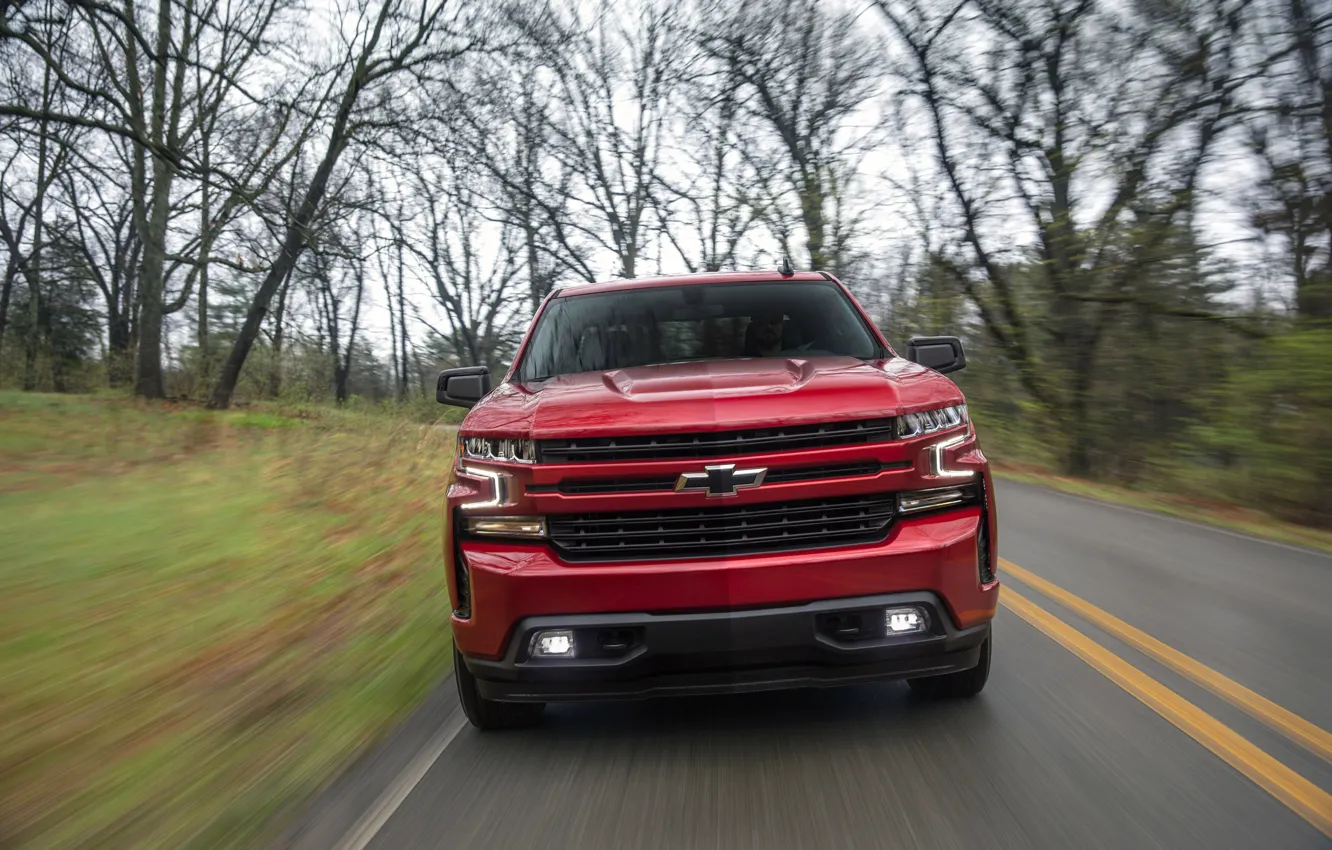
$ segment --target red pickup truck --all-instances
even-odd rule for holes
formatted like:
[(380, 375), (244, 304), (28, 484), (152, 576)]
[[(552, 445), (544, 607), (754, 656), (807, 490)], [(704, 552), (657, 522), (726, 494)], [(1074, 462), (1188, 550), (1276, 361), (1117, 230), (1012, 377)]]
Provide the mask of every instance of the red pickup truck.
[(965, 367), (962, 345), (953, 337), (914, 338), (898, 357), (843, 283), (827, 273), (717, 273), (608, 282), (560, 288), (543, 301), (506, 377), (494, 388), (484, 366), (444, 370), (437, 380), (437, 401), (471, 408), (461, 426), (444, 509), (444, 538), (457, 685), (467, 718), (482, 730), (533, 724), (547, 702), (763, 690), (904, 679), (923, 696), (971, 696), (987, 682), (997, 601), (995, 501), (990, 473), (958, 387), (943, 374)]

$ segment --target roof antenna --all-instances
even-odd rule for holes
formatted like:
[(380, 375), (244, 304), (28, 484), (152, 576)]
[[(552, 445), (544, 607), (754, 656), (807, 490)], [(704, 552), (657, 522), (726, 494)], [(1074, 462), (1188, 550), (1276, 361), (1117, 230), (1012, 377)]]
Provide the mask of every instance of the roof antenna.
[(778, 273), (783, 276), (791, 276), (795, 273), (788, 257), (784, 257), (778, 267)]

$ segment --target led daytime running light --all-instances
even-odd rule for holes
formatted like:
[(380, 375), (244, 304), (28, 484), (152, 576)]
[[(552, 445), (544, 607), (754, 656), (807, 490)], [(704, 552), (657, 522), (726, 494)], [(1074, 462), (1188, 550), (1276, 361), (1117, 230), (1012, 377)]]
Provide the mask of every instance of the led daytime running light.
[(976, 474), (975, 470), (948, 468), (945, 464), (944, 452), (963, 443), (972, 436), (970, 427), (966, 432), (934, 444), (929, 447), (931, 473), (936, 476), (946, 478), (973, 478)]
[(491, 495), (489, 499), (479, 501), (465, 502), (458, 506), (465, 511), (484, 509), (497, 508), (507, 503), (507, 484), (508, 476), (500, 472), (484, 468), (462, 465), (459, 471), (466, 475), (485, 479), (491, 483)]

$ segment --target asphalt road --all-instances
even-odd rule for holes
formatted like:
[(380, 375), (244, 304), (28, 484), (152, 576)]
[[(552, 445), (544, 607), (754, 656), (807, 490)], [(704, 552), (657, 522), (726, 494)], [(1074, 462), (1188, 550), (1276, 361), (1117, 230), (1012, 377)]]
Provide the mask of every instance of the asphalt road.
[[(1170, 848), (1328, 848), (1332, 810), (1332, 762), (1239, 708), (1032, 586), (999, 571), (1009, 588), (1137, 669), (1115, 681), (1004, 603), (997, 620), (994, 663), (988, 688), (976, 701), (919, 701), (901, 684), (737, 697), (550, 707), (541, 729), (485, 736), (462, 726), (450, 683), (380, 751), (357, 766), (282, 839), (288, 848), (485, 848), (562, 850), (660, 848)], [(1332, 557), (1011, 483), (1000, 483), (1001, 556), (1311, 723), (1315, 736), (1332, 727)], [(1205, 744), (1133, 694), (1134, 682), (1149, 677), (1168, 690), (1166, 703), (1203, 730), (1226, 727), (1275, 764), (1246, 770), (1226, 758), (1243, 747)]]

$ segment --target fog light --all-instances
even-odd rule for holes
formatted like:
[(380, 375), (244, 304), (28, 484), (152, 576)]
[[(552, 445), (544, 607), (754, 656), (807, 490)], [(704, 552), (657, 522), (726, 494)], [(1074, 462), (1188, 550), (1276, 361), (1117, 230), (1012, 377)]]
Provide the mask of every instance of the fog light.
[(546, 536), (546, 525), (543, 517), (519, 516), (506, 517), (474, 516), (467, 519), (467, 530), (474, 535), (527, 538), (542, 538)]
[(570, 658), (575, 656), (574, 636), (572, 631), (566, 630), (544, 630), (536, 633), (532, 639), (531, 654), (535, 657), (563, 657)]
[(899, 513), (912, 513), (950, 506), (963, 504), (971, 499), (971, 492), (969, 488), (963, 487), (952, 487), (928, 490), (904, 492), (899, 495), (898, 506)]
[(888, 634), (905, 634), (925, 631), (928, 626), (928, 616), (923, 609), (915, 607), (886, 608), (885, 619)]

